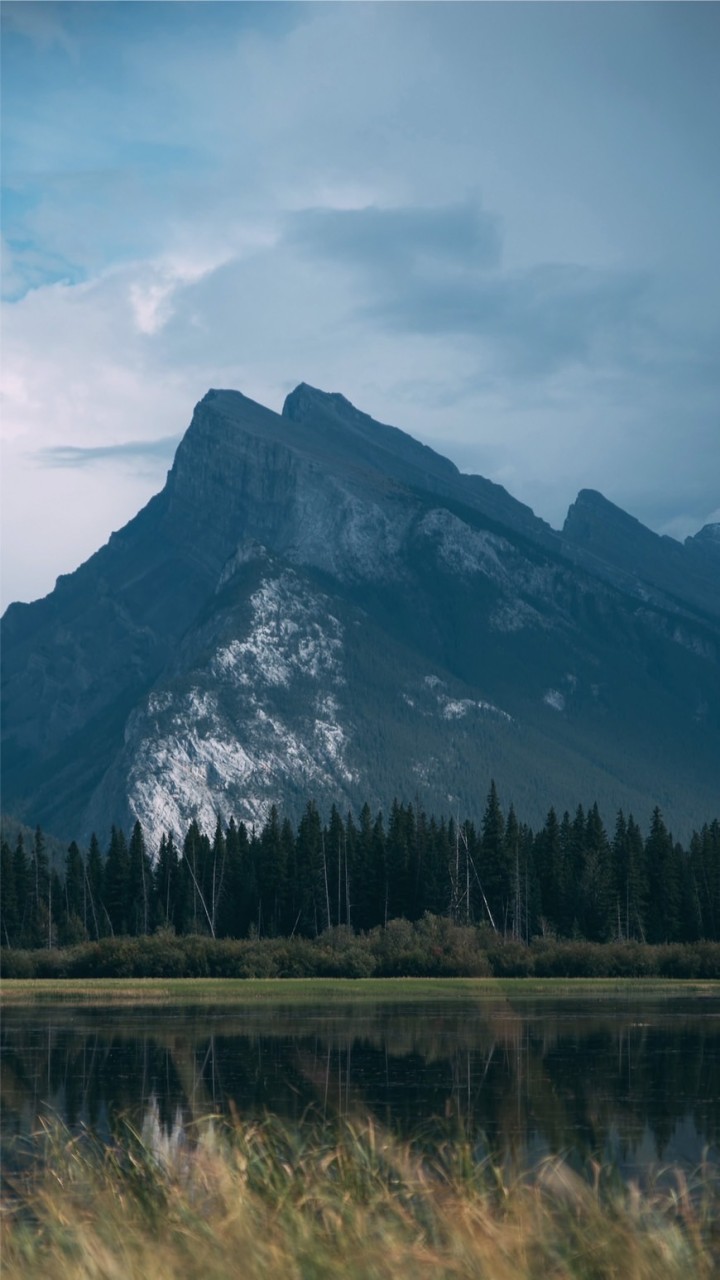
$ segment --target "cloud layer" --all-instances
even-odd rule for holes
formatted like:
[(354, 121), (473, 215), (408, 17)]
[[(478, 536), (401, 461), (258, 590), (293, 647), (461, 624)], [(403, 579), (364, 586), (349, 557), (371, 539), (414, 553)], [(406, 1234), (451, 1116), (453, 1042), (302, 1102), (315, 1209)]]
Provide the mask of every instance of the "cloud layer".
[(342, 392), (365, 410), (411, 431), (467, 468), (499, 480), (557, 526), (580, 486), (595, 487), (657, 529), (684, 537), (716, 512), (720, 487), (718, 321), (720, 184), (715, 158), (720, 96), (712, 52), (720, 35), (718, 6), (86, 4), (14, 4), (3, 5), (4, 235), (4, 601), (41, 595), (137, 510), (163, 482), (173, 445), (208, 386), (234, 386), (275, 408), (299, 380)]

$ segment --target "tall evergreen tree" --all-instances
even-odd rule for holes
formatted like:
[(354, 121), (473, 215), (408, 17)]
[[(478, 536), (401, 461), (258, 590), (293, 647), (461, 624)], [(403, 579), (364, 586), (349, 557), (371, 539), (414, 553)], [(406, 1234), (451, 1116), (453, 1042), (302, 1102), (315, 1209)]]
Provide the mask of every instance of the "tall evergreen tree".
[(157, 861), (153, 872), (154, 884), (154, 896), (158, 923), (165, 928), (180, 931), (182, 924), (182, 916), (181, 905), (179, 901), (180, 889), (179, 857), (174, 841), (172, 831), (161, 838)]
[(210, 855), (209, 878), (209, 892), (212, 936), (216, 936), (221, 905), (225, 891), (226, 860), (227, 856), (225, 835), (223, 831), (221, 820), (218, 814)]
[(578, 892), (578, 905), (576, 916), (582, 936), (596, 942), (606, 941), (612, 933), (612, 910), (613, 906), (611, 852), (609, 841), (596, 802), (588, 812), (585, 828), (582, 869)]
[(680, 933), (680, 887), (676, 857), (672, 838), (665, 825), (660, 809), (656, 807), (653, 812), (650, 830), (645, 846), (649, 893), (647, 917), (647, 940), (652, 943), (675, 941)]
[(192, 934), (212, 932), (212, 879), (209, 872), (210, 856), (210, 844), (207, 836), (201, 832), (196, 819), (192, 819), (183, 843), (182, 870), (185, 885), (186, 917), (183, 930)]
[(534, 846), (534, 862), (537, 872), (539, 896), (538, 927), (542, 934), (562, 931), (564, 923), (563, 916), (564, 875), (563, 854), (563, 842), (561, 838), (561, 830), (555, 809), (550, 807), (544, 826), (535, 839)]
[(220, 906), (219, 929), (221, 936), (238, 937), (247, 936), (251, 923), (257, 920), (258, 891), (254, 861), (246, 826), (243, 822), (237, 826), (232, 818), (225, 833), (226, 849), (226, 865), (225, 892)]
[(315, 801), (309, 800), (299, 824), (296, 842), (296, 871), (298, 886), (299, 931), (307, 936), (316, 936), (329, 925), (328, 912), (329, 893), (326, 889), (325, 871), (326, 863), (322, 825)]
[(277, 807), (273, 803), (270, 813), (261, 833), (257, 871), (258, 886), (261, 908), (262, 933), (275, 937), (281, 931), (283, 922), (286, 892), (287, 852), (282, 840), (280, 822)]
[(345, 830), (344, 824), (337, 807), (332, 805), (329, 822), (325, 832), (325, 843), (327, 863), (331, 920), (337, 926), (346, 921), (346, 896), (344, 880), (346, 867)]
[(32, 894), (30, 865), (25, 850), (22, 832), (18, 832), (13, 858), (14, 882), (17, 905), (18, 928), (16, 945), (21, 946), (34, 945), (32, 938)]
[(378, 922), (378, 903), (382, 894), (381, 886), (378, 881), (374, 855), (374, 839), (372, 814), (369, 806), (366, 802), (359, 813), (359, 824), (354, 844), (350, 869), (352, 888), (352, 915), (354, 927), (365, 930)]
[(388, 919), (404, 915), (412, 918), (410, 911), (411, 851), (414, 845), (414, 816), (411, 808), (407, 809), (394, 798), (391, 809), (385, 842), (385, 872), (386, 878), (385, 891)]
[(29, 936), (31, 945), (35, 947), (51, 945), (53, 928), (52, 921), (52, 904), (50, 871), (44, 836), (39, 825), (35, 831), (29, 876), (31, 892), (30, 927)]
[(129, 861), (126, 839), (122, 830), (113, 825), (103, 875), (103, 906), (111, 931), (115, 935), (125, 934), (128, 930), (128, 883)]
[(85, 924), (87, 891), (85, 876), (85, 868), (81, 853), (76, 842), (72, 840), (66, 853), (64, 883), (62, 890), (62, 898), (64, 909), (60, 938), (63, 945), (69, 945), (86, 940), (89, 935)]
[(500, 932), (507, 932), (511, 916), (512, 896), (512, 883), (511, 870), (505, 838), (505, 823), (499, 800), (495, 781), (492, 779), (482, 821), (481, 862), (479, 873), (483, 891), (487, 901), (493, 924)]
[(720, 824), (716, 819), (712, 824), (703, 826), (700, 832), (693, 832), (690, 844), (689, 861), (698, 897), (701, 921), (701, 937), (713, 940), (720, 940)]
[(96, 834), (92, 832), (85, 869), (85, 883), (86, 887), (84, 923), (87, 933), (96, 939), (106, 934), (109, 924), (104, 907), (104, 866), (99, 844)]
[(128, 932), (133, 935), (148, 934), (154, 925), (154, 908), (153, 895), (154, 883), (150, 859), (146, 850), (144, 836), (140, 822), (136, 820), (132, 831), (128, 853), (126, 925)]
[(644, 940), (648, 893), (647, 871), (644, 841), (640, 829), (631, 814), (626, 822), (621, 809), (618, 814), (612, 846), (613, 886), (615, 901), (615, 932), (619, 938)]
[(9, 843), (3, 838), (0, 844), (0, 875), (1, 879), (0, 906), (0, 944), (10, 947), (19, 945), (20, 922), (14, 861)]

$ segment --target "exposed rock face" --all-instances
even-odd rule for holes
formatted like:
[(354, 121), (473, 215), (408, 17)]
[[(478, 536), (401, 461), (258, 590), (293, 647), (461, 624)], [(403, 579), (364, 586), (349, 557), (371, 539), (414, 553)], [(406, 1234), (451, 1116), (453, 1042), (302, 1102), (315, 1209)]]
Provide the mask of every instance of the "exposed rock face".
[(720, 563), (713, 564), (711, 557), (703, 554), (713, 543), (712, 535), (705, 534), (718, 526), (709, 525), (683, 546), (672, 538), (657, 535), (594, 490), (582, 490), (569, 510), (563, 530), (565, 545), (587, 553), (578, 561), (627, 585), (628, 574), (633, 575), (637, 582), (661, 592), (676, 603), (684, 602), (720, 618)]
[(291, 809), (313, 794), (323, 804), (388, 803), (395, 794), (435, 809), (479, 813), (491, 775), (524, 816), (537, 821), (547, 808), (597, 800), (609, 815), (620, 805), (642, 817), (658, 802), (679, 832), (711, 815), (720, 801), (720, 541), (715, 525), (684, 544), (658, 537), (593, 491), (582, 491), (559, 535), (497, 484), (460, 473), (452, 463), (395, 428), (375, 422), (340, 397), (300, 385), (277, 415), (234, 391), (210, 391), (198, 405), (162, 492), (103, 548), (39, 602), (9, 607), (4, 619), (3, 791), (5, 808), (64, 836), (80, 836), (140, 817), (152, 843), (169, 827), (180, 833), (193, 816), (211, 827), (217, 814), (257, 821), (274, 800)]

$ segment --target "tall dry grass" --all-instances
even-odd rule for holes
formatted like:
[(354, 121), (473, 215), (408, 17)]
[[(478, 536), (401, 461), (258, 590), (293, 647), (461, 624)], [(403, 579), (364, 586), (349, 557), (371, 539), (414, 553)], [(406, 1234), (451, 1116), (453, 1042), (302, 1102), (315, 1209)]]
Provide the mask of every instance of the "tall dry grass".
[(646, 1192), (624, 1187), (603, 1169), (585, 1181), (560, 1160), (546, 1162), (530, 1174), (512, 1179), (488, 1163), (476, 1164), (468, 1144), (451, 1142), (428, 1157), (367, 1122), (344, 1122), (331, 1129), (309, 1124), (292, 1128), (271, 1119), (259, 1125), (209, 1123), (197, 1135), (178, 1129), (168, 1137), (151, 1117), (144, 1130), (107, 1149), (87, 1135), (74, 1138), (51, 1125), (36, 1139), (26, 1171), (9, 1178), (2, 1214), (2, 1280), (301, 1280), (405, 1280), (460, 1280), (565, 1280), (706, 1280), (720, 1269), (719, 1197), (713, 1170), (705, 1168), (691, 1188), (678, 1173), (669, 1189)]

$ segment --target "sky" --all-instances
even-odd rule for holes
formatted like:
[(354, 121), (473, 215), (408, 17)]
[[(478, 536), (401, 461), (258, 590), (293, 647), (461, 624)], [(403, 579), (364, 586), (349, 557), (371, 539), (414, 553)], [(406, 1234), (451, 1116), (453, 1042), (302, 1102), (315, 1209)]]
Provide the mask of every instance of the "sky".
[(2, 534), (2, 604), (44, 596), (160, 489), (194, 405), (210, 387), (234, 388), (279, 411), (286, 394), (300, 381), (343, 394), (365, 412), (404, 429), (470, 470), (503, 484), (557, 529), (580, 488), (596, 488), (655, 530), (681, 539), (720, 516), (720, 6), (716, 3), (163, 3), (15, 3), (2, 3)]

